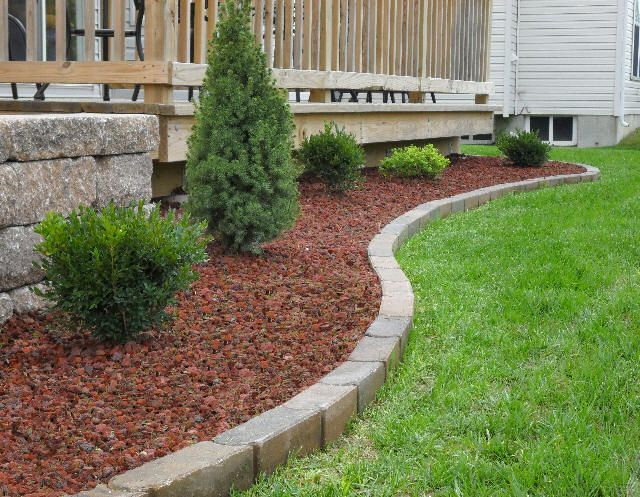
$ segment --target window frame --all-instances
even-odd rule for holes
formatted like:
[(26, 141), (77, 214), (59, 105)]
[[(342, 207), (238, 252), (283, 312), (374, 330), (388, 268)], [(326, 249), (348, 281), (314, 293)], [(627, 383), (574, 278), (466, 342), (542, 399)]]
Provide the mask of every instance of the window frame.
[[(525, 122), (525, 127), (526, 131), (531, 131), (531, 117), (549, 118), (549, 140), (544, 142), (554, 146), (565, 147), (576, 146), (578, 141), (577, 138), (577, 120), (575, 116), (565, 115), (539, 115), (531, 116), (527, 115)], [(563, 141), (555, 140), (554, 131), (554, 118), (572, 118), (572, 135), (573, 139), (570, 141)]]

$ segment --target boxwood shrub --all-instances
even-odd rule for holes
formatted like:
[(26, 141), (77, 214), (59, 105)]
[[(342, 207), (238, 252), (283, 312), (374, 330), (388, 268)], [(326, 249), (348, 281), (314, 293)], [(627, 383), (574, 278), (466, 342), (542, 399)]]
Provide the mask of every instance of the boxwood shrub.
[(35, 249), (43, 255), (38, 265), (44, 270), (47, 289), (43, 296), (53, 301), (56, 308), (67, 314), (75, 324), (87, 328), (100, 340), (119, 342), (127, 341), (149, 327), (159, 324), (167, 318), (165, 307), (174, 302), (176, 292), (187, 288), (198, 277), (192, 266), (206, 260), (206, 239), (202, 236), (206, 223), (192, 224), (187, 215), (178, 220), (171, 210), (164, 218), (157, 207), (148, 214), (140, 203), (137, 207), (127, 208), (116, 207), (112, 204), (101, 210), (82, 207), (72, 212), (67, 219), (56, 213), (49, 213), (36, 230), (44, 239)]
[(364, 165), (365, 155), (362, 146), (358, 144), (355, 137), (351, 134), (340, 128), (334, 123), (325, 123), (323, 132), (307, 137), (302, 144), (297, 154), (298, 158), (302, 164), (306, 173), (322, 181), (331, 192), (342, 192), (354, 188), (362, 178), (361, 171)]
[(380, 167), (380, 172), (385, 176), (410, 177), (423, 177), (434, 178), (440, 174), (444, 169), (450, 165), (450, 161), (439, 152), (432, 143), (427, 145), (420, 147), (413, 145), (407, 147), (394, 149), (391, 153), (391, 155), (382, 160)]
[(518, 130), (513, 133), (507, 134), (501, 134), (496, 141), (497, 148), (516, 166), (542, 166), (548, 161), (551, 148), (548, 144), (543, 142), (535, 131), (528, 132), (523, 130)]

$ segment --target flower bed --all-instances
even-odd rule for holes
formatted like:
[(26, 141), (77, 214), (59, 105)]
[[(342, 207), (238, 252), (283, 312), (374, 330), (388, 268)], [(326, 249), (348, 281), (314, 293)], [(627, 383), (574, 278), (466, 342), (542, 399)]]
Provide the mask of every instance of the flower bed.
[(8, 321), (0, 335), (0, 490), (10, 495), (58, 495), (87, 488), (117, 473), (200, 440), (210, 439), (218, 433), (284, 401), (311, 384), (346, 358), (378, 311), (380, 289), (366, 258), (366, 246), (375, 233), (392, 218), (423, 202), (489, 185), (541, 176), (582, 172), (581, 167), (553, 162), (542, 168), (516, 168), (503, 165), (501, 158), (467, 158), (446, 170), (441, 180), (385, 180), (370, 172), (362, 189), (338, 197), (325, 194), (320, 184), (302, 184), (301, 191), (302, 216), (294, 228), (278, 241), (267, 246), (265, 257), (226, 256), (212, 246), (210, 263), (200, 269), (202, 279), (180, 300), (175, 321), (166, 332), (153, 332), (148, 339), (118, 347), (103, 347), (81, 333), (58, 339), (47, 328), (62, 328), (57, 319), (26, 316)]

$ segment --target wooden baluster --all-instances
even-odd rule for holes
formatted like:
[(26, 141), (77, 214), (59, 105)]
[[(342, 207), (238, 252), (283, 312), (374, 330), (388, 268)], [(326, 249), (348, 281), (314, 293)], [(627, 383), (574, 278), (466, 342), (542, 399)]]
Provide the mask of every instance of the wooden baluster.
[(389, 33), (387, 56), (388, 57), (387, 64), (387, 69), (386, 73), (390, 75), (396, 74), (395, 71), (396, 37), (397, 15), (397, 0), (387, 0), (389, 4), (389, 15), (388, 19)]
[(396, 38), (395, 47), (396, 51), (395, 56), (395, 74), (402, 75), (403, 59), (403, 42), (404, 38), (403, 25), (404, 12), (403, 7), (404, 0), (397, 0), (396, 7), (397, 11), (396, 16)]
[(366, 73), (370, 72), (368, 68), (369, 66), (369, 42), (370, 16), (372, 9), (369, 2), (363, 2), (361, 12), (361, 34), (360, 47), (361, 56), (357, 62), (359, 62), (358, 71)]
[(111, 60), (117, 61), (121, 61), (125, 59), (125, 38), (124, 34), (125, 28), (125, 4), (124, 0), (112, 0), (113, 6), (113, 28), (114, 30), (113, 45)]
[(332, 3), (326, 0), (321, 3), (320, 16), (320, 51), (319, 55), (320, 59), (319, 64), (319, 69), (324, 71), (331, 70), (332, 58), (333, 30), (332, 20), (333, 16), (332, 11)]
[(27, 41), (26, 45), (26, 59), (29, 61), (35, 61), (37, 57), (38, 53), (37, 35), (38, 31), (37, 18), (37, 0), (26, 0), (26, 27), (25, 25)]
[(492, 5), (492, 0), (484, 0), (485, 18), (486, 19), (485, 23), (483, 36), (484, 42), (483, 54), (482, 54), (484, 61), (483, 77), (482, 81), (486, 82), (491, 80), (491, 43), (493, 12), (491, 7)]
[(66, 33), (66, 0), (55, 0), (55, 21), (56, 31), (55, 38), (56, 46), (55, 53), (57, 61), (65, 61), (66, 59), (67, 44)]
[(284, 25), (283, 29), (284, 39), (282, 67), (286, 69), (292, 67), (293, 48), (293, 7), (292, 0), (285, 0), (284, 5), (284, 9), (282, 13)]
[(312, 38), (313, 38), (312, 25), (312, 8), (311, 4), (312, 0), (304, 0), (303, 11), (303, 41), (302, 68), (306, 70), (312, 69), (311, 68)]
[(265, 52), (268, 66), (273, 68), (273, 27), (274, 5), (274, 0), (266, 0), (265, 22), (264, 47)]
[(0, 61), (7, 61), (9, 57), (9, 53), (8, 49), (9, 39), (8, 33), (9, 29), (8, 24), (8, 0), (0, 0)]
[(84, 61), (95, 61), (95, 0), (85, 0), (84, 5), (83, 20), (85, 33), (84, 40)]
[(321, 19), (320, 15), (321, 9), (320, 0), (313, 0), (312, 7), (312, 34), (313, 32), (312, 41), (311, 64), (311, 70), (319, 70), (320, 64), (319, 56), (320, 54), (320, 33)]
[(215, 35), (217, 23), (219, 7), (218, 4), (218, 0), (209, 0), (207, 11), (207, 45), (205, 48), (205, 58), (208, 52), (208, 45), (214, 37)]
[(354, 51), (355, 55), (354, 64), (354, 70), (357, 72), (362, 72), (365, 54), (365, 41), (366, 37), (365, 22), (365, 10), (367, 10), (366, 2), (356, 2), (356, 30)]
[(347, 43), (348, 21), (348, 0), (340, 0), (340, 25), (339, 44), (340, 48), (339, 57), (339, 71), (347, 71)]
[(303, 22), (303, 0), (295, 0), (294, 12), (295, 18), (293, 48), (293, 67), (296, 69), (302, 69), (302, 47), (303, 31), (304, 27)]
[(376, 46), (377, 26), (378, 4), (377, 0), (373, 0), (369, 6), (368, 21), (368, 55), (366, 67), (363, 69), (367, 72), (372, 73), (376, 73), (377, 64), (376, 63)]
[(356, 58), (362, 49), (362, 8), (358, 8), (356, 13), (356, 4), (355, 0), (349, 0), (348, 5), (349, 10), (347, 14), (348, 18), (347, 39), (347, 71), (353, 72), (361, 70), (357, 67)]
[(408, 4), (407, 19), (407, 51), (406, 55), (407, 59), (407, 63), (406, 74), (410, 76), (414, 75), (413, 67), (414, 57), (416, 46), (415, 23), (414, 21), (415, 17), (415, 0), (409, 0)]
[(190, 41), (191, 23), (190, 8), (191, 0), (180, 0), (179, 6), (180, 10), (178, 30), (178, 61), (185, 63), (190, 62)]
[(326, 0), (331, 2), (331, 9), (329, 21), (331, 25), (331, 58), (330, 69), (334, 71), (339, 71), (340, 49), (340, 0)]
[[(176, 26), (178, 22), (178, 0), (156, 0), (146, 2), (145, 9), (145, 38), (144, 42), (145, 60), (152, 62), (167, 62), (176, 60)], [(144, 85), (144, 103), (170, 104), (173, 99), (173, 88), (169, 85)]]
[(385, 72), (383, 58), (385, 30), (385, 15), (384, 0), (377, 0), (376, 9), (375, 41), (374, 48), (374, 54), (373, 58), (375, 66), (372, 69), (373, 72), (380, 74)]
[(276, 4), (277, 6), (275, 14), (276, 18), (275, 43), (274, 67), (279, 68), (283, 68), (283, 43), (284, 21), (285, 17), (284, 12), (284, 0), (276, 0)]
[(254, 0), (254, 21), (253, 28), (256, 44), (263, 46), (263, 16), (264, 12), (263, 7), (263, 0)]
[(205, 48), (205, 38), (206, 34), (205, 19), (205, 4), (204, 0), (195, 0), (194, 4), (193, 49), (193, 63), (200, 64), (204, 63), (206, 55)]

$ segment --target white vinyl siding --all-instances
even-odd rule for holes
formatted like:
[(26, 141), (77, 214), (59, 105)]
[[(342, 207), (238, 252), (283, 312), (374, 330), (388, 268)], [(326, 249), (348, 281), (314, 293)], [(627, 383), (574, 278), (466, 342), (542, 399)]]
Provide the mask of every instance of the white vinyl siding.
[(634, 7), (639, 8), (640, 7), (635, 5), (635, 0), (628, 0), (627, 5), (626, 48), (626, 52), (624, 57), (625, 63), (625, 73), (624, 77), (625, 95), (625, 113), (631, 115), (640, 114), (640, 80), (633, 78), (633, 59), (634, 20), (636, 17), (634, 14)]
[(617, 25), (616, 0), (520, 0), (519, 71), (518, 80), (517, 113), (532, 115), (612, 115), (615, 87), (615, 68)]

